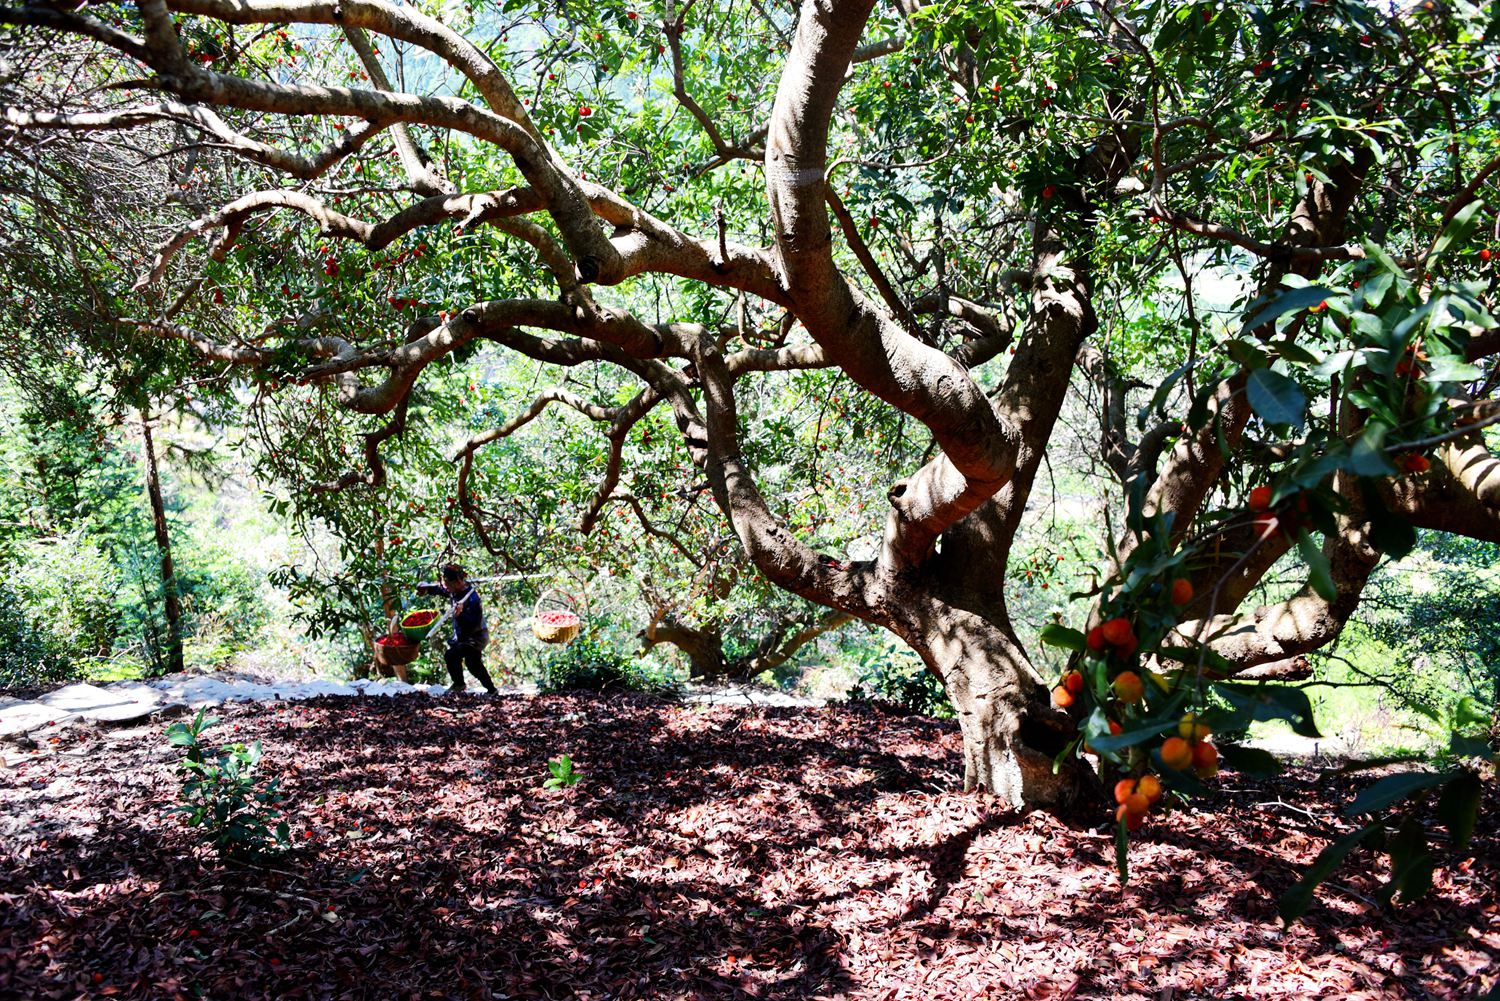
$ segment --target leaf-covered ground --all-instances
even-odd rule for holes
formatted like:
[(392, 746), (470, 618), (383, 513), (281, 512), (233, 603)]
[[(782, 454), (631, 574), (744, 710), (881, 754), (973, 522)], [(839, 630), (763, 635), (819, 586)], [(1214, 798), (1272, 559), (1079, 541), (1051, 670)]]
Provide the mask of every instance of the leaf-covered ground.
[[(1482, 996), (1500, 977), (1500, 850), (1491, 809), (1466, 858), (1444, 855), (1428, 900), (1387, 913), (1371, 903), (1384, 867), (1366, 855), (1325, 888), (1305, 923), (1282, 930), (1274, 897), (1338, 830), (1349, 782), (1302, 770), (1270, 785), (1226, 774), (1216, 798), (1152, 823), (1133, 846), (1131, 886), (1120, 889), (1109, 836), (1039, 815), (1016, 817), (954, 789), (959, 741), (953, 725), (859, 709), (690, 708), (638, 698), (429, 698), (417, 696), (226, 707), (218, 737), (264, 741), (272, 770), (283, 777), (297, 849), (267, 869), (225, 868), (210, 861), (173, 817), (173, 757), (156, 727), (125, 732), (70, 729), (0, 779), (0, 996), (23, 998), (576, 998), (580, 999), (1463, 998)], [(584, 780), (568, 790), (542, 791), (547, 759), (569, 752)]]

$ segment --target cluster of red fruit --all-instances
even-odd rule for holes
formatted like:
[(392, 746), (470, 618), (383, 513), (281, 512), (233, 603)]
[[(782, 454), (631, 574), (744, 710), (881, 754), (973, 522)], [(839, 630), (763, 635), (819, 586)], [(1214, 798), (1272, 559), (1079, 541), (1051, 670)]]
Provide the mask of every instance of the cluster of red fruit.
[(430, 610), (413, 611), (402, 620), (402, 625), (406, 627), (416, 628), (428, 625), (437, 618), (437, 613)]
[(536, 615), (536, 621), (542, 624), (552, 626), (571, 626), (580, 624), (578, 616), (571, 612), (560, 610), (547, 610)]
[(1266, 539), (1278, 532), (1292, 538), (1301, 526), (1301, 518), (1309, 512), (1306, 498), (1299, 494), (1295, 499), (1283, 502), (1279, 510), (1272, 510), (1272, 488), (1262, 485), (1251, 490), (1248, 500), (1248, 508), (1255, 515), (1254, 524), (1259, 539)]
[[(1218, 751), (1208, 740), (1209, 728), (1198, 720), (1195, 714), (1189, 713), (1183, 717), (1178, 726), (1178, 734), (1165, 739), (1160, 750), (1162, 765), (1176, 772), (1194, 771), (1199, 778), (1211, 778), (1218, 773)], [(1157, 776), (1148, 772), (1134, 778), (1128, 777), (1117, 782), (1114, 792), (1117, 805), (1116, 818), (1125, 822), (1127, 829), (1133, 831), (1140, 827), (1149, 811), (1162, 797), (1161, 783)]]
[(377, 645), (384, 646), (407, 646), (412, 645), (412, 641), (408, 640), (403, 634), (398, 633), (393, 635), (382, 635), (376, 641)]

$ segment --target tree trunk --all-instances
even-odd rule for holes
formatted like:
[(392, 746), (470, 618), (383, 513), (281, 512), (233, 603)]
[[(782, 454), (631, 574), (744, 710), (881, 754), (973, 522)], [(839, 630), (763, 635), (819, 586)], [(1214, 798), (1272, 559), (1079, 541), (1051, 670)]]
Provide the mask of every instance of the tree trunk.
[(651, 623), (641, 635), (645, 651), (658, 643), (669, 643), (679, 648), (689, 659), (691, 680), (722, 677), (729, 669), (724, 657), (722, 635), (718, 630), (697, 629), (681, 626)]
[(143, 408), (140, 413), (146, 492), (151, 511), (155, 538), (160, 560), (160, 570), (164, 611), (167, 624), (167, 665), (169, 673), (181, 673), (184, 669), (184, 663), (180, 597), (172, 556), (169, 529), (161, 491), (156, 454), (153, 441), (149, 412)]
[(1097, 797), (1100, 785), (1092, 770), (1073, 754), (1064, 758), (1054, 774), (1054, 762), (1078, 733), (1073, 719), (1051, 708), (1046, 688), (1033, 680), (1030, 664), (1008, 625), (999, 626), (970, 612), (952, 608), (931, 616), (921, 636), (907, 640), (944, 682), (962, 732), (965, 790), (985, 790), (1014, 808), (1039, 807), (1062, 810)]

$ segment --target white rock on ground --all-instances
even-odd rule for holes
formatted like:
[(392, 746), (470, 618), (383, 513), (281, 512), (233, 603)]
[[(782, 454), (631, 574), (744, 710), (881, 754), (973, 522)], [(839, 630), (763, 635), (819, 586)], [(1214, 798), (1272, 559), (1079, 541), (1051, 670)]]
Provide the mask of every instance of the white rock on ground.
[(6, 699), (0, 702), (0, 739), (12, 739), (59, 721), (69, 718), (72, 714), (64, 710), (55, 709), (40, 703), (15, 699)]
[(826, 700), (804, 698), (780, 692), (749, 687), (730, 686), (725, 688), (687, 690), (683, 696), (683, 702), (697, 704), (784, 707), (819, 707), (826, 704)]
[(87, 684), (73, 684), (48, 694), (37, 701), (42, 704), (71, 714), (92, 722), (120, 725), (142, 722), (154, 716), (184, 708), (182, 701), (161, 698), (159, 694), (144, 685), (104, 688)]

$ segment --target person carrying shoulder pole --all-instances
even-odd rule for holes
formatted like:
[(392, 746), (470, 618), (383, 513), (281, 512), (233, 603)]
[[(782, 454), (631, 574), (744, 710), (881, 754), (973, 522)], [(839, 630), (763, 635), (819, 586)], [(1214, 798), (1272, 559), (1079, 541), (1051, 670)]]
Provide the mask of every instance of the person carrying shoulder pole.
[(489, 638), (479, 593), (467, 580), (464, 568), (451, 562), (441, 569), (442, 582), (418, 583), (416, 594), (443, 597), (451, 603), (452, 629), (445, 654), (445, 663), (451, 679), (451, 692), (465, 692), (464, 668), (477, 678), (487, 693), (496, 695), (497, 689), (483, 663), (482, 655)]

